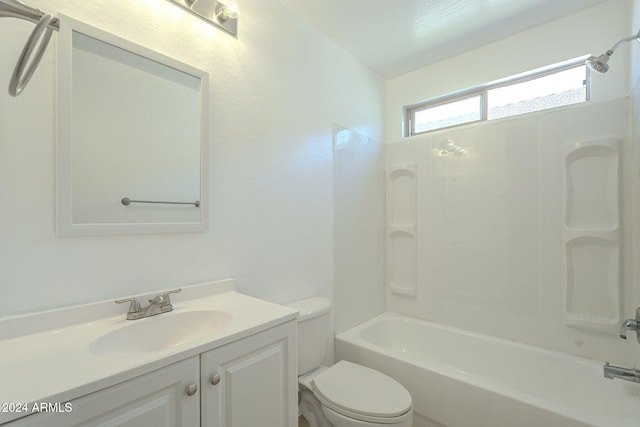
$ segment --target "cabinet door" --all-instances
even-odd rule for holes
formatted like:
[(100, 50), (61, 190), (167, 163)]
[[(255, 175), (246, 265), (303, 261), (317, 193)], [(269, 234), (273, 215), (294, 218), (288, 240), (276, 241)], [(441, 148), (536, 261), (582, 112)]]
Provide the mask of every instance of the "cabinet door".
[(65, 413), (41, 413), (28, 416), (11, 423), (11, 427), (68, 427), (72, 426), (93, 427), (102, 426), (117, 427), (196, 427), (200, 425), (199, 408), (199, 390), (191, 396), (187, 396), (186, 389), (192, 384), (199, 386), (199, 364), (198, 355), (150, 373), (71, 401), (70, 411)]
[(292, 321), (285, 324), (208, 352), (201, 355), (201, 381), (202, 387), (201, 404), (202, 426), (209, 427), (297, 427), (297, 371), (296, 348), (296, 322)]

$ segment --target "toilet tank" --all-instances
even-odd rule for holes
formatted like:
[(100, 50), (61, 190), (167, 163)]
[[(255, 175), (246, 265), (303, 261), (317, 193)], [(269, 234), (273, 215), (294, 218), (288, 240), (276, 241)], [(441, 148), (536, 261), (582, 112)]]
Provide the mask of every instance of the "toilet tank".
[(326, 357), (329, 346), (329, 339), (332, 338), (331, 322), (330, 318), (331, 302), (328, 298), (314, 297), (286, 304), (290, 307), (299, 310), (298, 325), (298, 375), (304, 374), (320, 366)]

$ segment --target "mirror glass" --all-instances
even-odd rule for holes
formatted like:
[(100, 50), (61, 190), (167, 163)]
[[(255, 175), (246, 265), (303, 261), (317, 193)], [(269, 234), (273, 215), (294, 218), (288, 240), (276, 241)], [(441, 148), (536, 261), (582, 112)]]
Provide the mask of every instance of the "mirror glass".
[(206, 230), (206, 105), (208, 81), (206, 73), (144, 48), (65, 17), (60, 31), (58, 73), (58, 161), (57, 228), (60, 235), (198, 231)]

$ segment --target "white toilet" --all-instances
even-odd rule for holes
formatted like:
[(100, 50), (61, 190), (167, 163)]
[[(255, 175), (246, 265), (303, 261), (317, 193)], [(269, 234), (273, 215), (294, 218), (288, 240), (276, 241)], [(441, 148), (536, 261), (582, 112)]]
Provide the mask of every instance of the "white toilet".
[(327, 354), (329, 339), (333, 339), (330, 318), (331, 303), (328, 299), (316, 297), (287, 304), (291, 307), (299, 310), (298, 325), (298, 368), (300, 399), (299, 410), (311, 427), (412, 427), (412, 398), (408, 391), (394, 379), (378, 371), (346, 361), (341, 361), (330, 367), (321, 366)]

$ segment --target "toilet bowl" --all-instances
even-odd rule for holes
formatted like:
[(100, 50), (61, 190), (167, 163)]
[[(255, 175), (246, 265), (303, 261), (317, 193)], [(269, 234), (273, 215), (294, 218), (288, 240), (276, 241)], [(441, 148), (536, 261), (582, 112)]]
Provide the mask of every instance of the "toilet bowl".
[(324, 298), (311, 298), (289, 304), (300, 311), (298, 319), (298, 365), (300, 400), (299, 411), (311, 427), (412, 427), (412, 399), (408, 391), (394, 379), (380, 372), (367, 367), (346, 361), (341, 361), (330, 367), (321, 366), (327, 354), (329, 340), (332, 336), (330, 317), (331, 302)]

